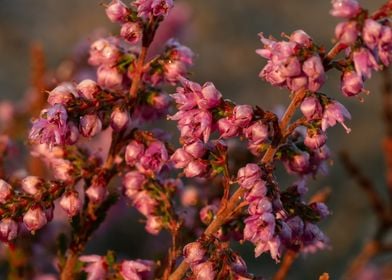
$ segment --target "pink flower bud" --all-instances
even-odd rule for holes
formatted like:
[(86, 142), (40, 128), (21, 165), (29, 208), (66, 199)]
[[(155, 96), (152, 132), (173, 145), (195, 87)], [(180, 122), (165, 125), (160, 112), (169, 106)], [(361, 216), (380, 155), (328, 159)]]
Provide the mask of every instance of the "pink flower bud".
[(347, 109), (340, 103), (336, 101), (334, 101), (326, 105), (321, 124), (322, 130), (324, 131), (329, 127), (330, 127), (334, 126), (337, 122), (341, 124), (345, 129), (348, 134), (352, 130), (344, 124), (344, 118), (351, 119), (351, 116)]
[(313, 96), (310, 96), (305, 98), (301, 104), (300, 109), (303, 114), (306, 118), (308, 120), (321, 119), (322, 115), (322, 108), (318, 98), (317, 98)]
[(201, 90), (201, 97), (200, 94), (197, 103), (200, 109), (210, 109), (218, 106), (222, 100), (222, 95), (215, 87), (213, 83), (209, 82), (208, 82), (203, 85), (203, 86)]
[(187, 187), (182, 191), (181, 196), (181, 204), (185, 206), (194, 206), (198, 203), (199, 199), (199, 193), (197, 189), (197, 188), (190, 186), (192, 187)]
[(170, 159), (173, 163), (175, 168), (183, 168), (187, 166), (193, 159), (193, 157), (182, 148), (179, 148), (173, 153)]
[(97, 255), (87, 255), (79, 257), (79, 261), (87, 263), (89, 264), (83, 269), (87, 274), (87, 280), (97, 280), (106, 279), (107, 271), (108, 267), (104, 257)]
[(91, 186), (86, 190), (86, 194), (91, 202), (95, 204), (99, 204), (107, 197), (108, 193), (108, 191), (106, 187), (101, 183), (97, 182), (93, 182)]
[(330, 212), (326, 204), (321, 202), (315, 202), (310, 205), (313, 209), (313, 210), (317, 212), (320, 217), (320, 218), (324, 218), (330, 215)]
[(5, 181), (1, 179), (0, 180), (0, 203), (4, 204), (5, 203), (7, 202), (8, 198), (10, 198), (10, 197), (12, 193), (12, 189), (11, 185), (10, 185)]
[(248, 209), (248, 213), (251, 215), (260, 215), (264, 213), (267, 213), (272, 212), (272, 204), (269, 199), (270, 198), (265, 197), (259, 200), (255, 200), (250, 203)]
[(326, 78), (325, 73), (324, 67), (320, 57), (316, 55), (309, 58), (303, 63), (302, 68), (303, 72), (308, 76), (308, 89), (313, 92), (316, 92), (324, 83)]
[(326, 143), (327, 137), (325, 134), (325, 133), (317, 131), (315, 132), (311, 132), (310, 133), (309, 128), (306, 136), (304, 140), (304, 144), (311, 149), (317, 149), (321, 147)]
[(106, 14), (110, 20), (110, 21), (120, 23), (122, 23), (126, 21), (129, 14), (129, 10), (123, 2), (119, 0), (113, 0), (106, 8)]
[(163, 227), (163, 222), (161, 217), (155, 216), (148, 216), (145, 227), (146, 231), (153, 235), (157, 235), (161, 230)]
[(147, 260), (143, 260), (137, 259), (139, 260), (131, 261), (123, 261), (121, 264), (120, 269), (120, 273), (124, 280), (147, 280), (152, 278), (153, 274), (153, 270), (154, 264), (152, 261)]
[(288, 172), (301, 173), (299, 174), (307, 173), (308, 170), (310, 165), (310, 155), (306, 152), (301, 152), (299, 153), (294, 155), (289, 158), (287, 164), (286, 162), (285, 166)]
[(146, 181), (146, 179), (144, 175), (139, 172), (135, 171), (131, 171), (127, 173), (126, 173), (123, 179), (123, 184), (125, 189), (124, 191), (126, 196), (130, 198), (131, 199), (133, 199), (136, 194), (142, 189)]
[(132, 22), (127, 22), (122, 25), (120, 33), (121, 37), (122, 37), (127, 41), (132, 44), (134, 44), (140, 41), (142, 36), (142, 30), (139, 24), (140, 23)]
[(205, 145), (200, 139), (196, 139), (194, 142), (184, 145), (184, 150), (188, 153), (195, 158), (202, 158), (206, 151)]
[(88, 115), (84, 115), (80, 120), (80, 131), (84, 137), (91, 137), (101, 132), (102, 128), (102, 123), (98, 116), (94, 114), (90, 114)]
[(216, 275), (216, 271), (214, 269), (214, 265), (211, 261), (207, 261), (196, 265), (192, 268), (194, 275), (196, 275), (196, 280), (214, 280)]
[(355, 0), (331, 0), (333, 8), (330, 12), (332, 16), (344, 18), (351, 18), (356, 16), (361, 10), (360, 4)]
[(96, 82), (92, 80), (87, 79), (82, 81), (76, 87), (77, 89), (84, 98), (90, 101), (95, 101), (97, 96), (100, 91), (101, 93), (101, 89)]
[(72, 179), (72, 172), (74, 168), (71, 162), (67, 160), (65, 160), (61, 158), (55, 158), (50, 161), (51, 169), (52, 167), (53, 176), (57, 179), (63, 181), (71, 181)]
[(4, 242), (8, 242), (16, 238), (16, 237), (18, 233), (18, 224), (13, 220), (9, 218), (5, 218), (0, 221), (0, 240)]
[(39, 177), (35, 176), (26, 176), (21, 182), (22, 189), (27, 193), (31, 195), (33, 195), (37, 194), (39, 190), (42, 185), (43, 181)]
[(169, 159), (167, 150), (163, 142), (159, 141), (156, 141), (151, 143), (145, 151), (145, 152), (140, 159), (140, 161), (136, 164), (139, 170), (143, 172), (149, 172), (147, 171), (158, 173), (166, 162)]
[(144, 153), (144, 146), (142, 143), (132, 140), (127, 146), (125, 152), (125, 159), (128, 165), (134, 165), (140, 158)]
[(44, 211), (43, 210), (40, 206), (35, 206), (31, 208), (24, 214), (23, 219), (23, 221), (26, 227), (29, 231), (35, 231), (43, 227), (47, 222), (47, 218)]
[(311, 38), (307, 33), (302, 30), (295, 30), (290, 36), (290, 41), (296, 42), (298, 44), (302, 46), (309, 47), (310, 47), (312, 43), (312, 39)]
[(359, 33), (357, 28), (357, 24), (354, 20), (349, 22), (342, 22), (337, 25), (335, 29), (335, 35), (339, 42), (348, 46), (353, 45), (356, 41)]
[(183, 254), (186, 262), (192, 266), (199, 263), (203, 260), (206, 253), (206, 248), (205, 250), (200, 242), (192, 242), (184, 246), (183, 250)]
[(392, 45), (392, 27), (388, 26), (383, 26), (382, 28), (381, 35), (380, 39), (378, 43), (378, 55), (381, 62), (386, 66), (390, 65), (392, 61), (392, 51), (391, 53)]
[(375, 58), (371, 52), (366, 48), (360, 48), (359, 51), (354, 51), (353, 54), (353, 60), (355, 68), (356, 71), (358, 75), (364, 79), (366, 78), (370, 78), (371, 76), (371, 71), (374, 70), (379, 70), (380, 68)]
[(97, 66), (103, 64), (109, 65), (113, 65), (120, 57), (121, 54), (114, 41), (109, 39), (99, 39), (92, 44), (90, 48), (90, 52), (89, 63), (92, 65)]
[(78, 94), (74, 84), (70, 83), (62, 83), (51, 91), (50, 90), (48, 98), (47, 100), (50, 105), (61, 104), (65, 105), (69, 103), (71, 101), (75, 99), (75, 97), (78, 97)]
[(185, 168), (184, 171), (186, 177), (190, 178), (203, 175), (203, 174), (207, 172), (208, 165), (207, 164), (205, 161), (199, 159), (191, 161)]
[(201, 209), (199, 214), (201, 222), (206, 225), (210, 224), (214, 218), (214, 217), (218, 210), (218, 208), (216, 205), (212, 204), (206, 206)]
[(268, 125), (265, 124), (261, 121), (257, 121), (248, 127), (244, 129), (244, 133), (247, 139), (253, 144), (259, 144), (263, 142), (268, 139)]
[(105, 88), (114, 90), (118, 90), (123, 88), (123, 83), (124, 75), (114, 66), (110, 66), (102, 65), (98, 68), (97, 73), (97, 80), (99, 85)]
[(236, 136), (239, 134), (239, 129), (237, 125), (235, 124), (234, 124), (233, 120), (226, 118), (222, 118), (218, 120), (218, 128), (220, 133), (220, 137), (223, 138), (228, 138)]
[(353, 96), (355, 96), (362, 92), (364, 89), (363, 81), (361, 77), (354, 71), (348, 71), (343, 73), (342, 77), (341, 86), (341, 90), (344, 95), (348, 97)]
[(259, 180), (257, 180), (254, 185), (246, 195), (245, 197), (246, 201), (251, 202), (255, 200), (258, 200), (266, 196), (267, 192), (267, 189), (265, 181)]
[(247, 127), (250, 123), (253, 117), (253, 110), (252, 106), (248, 105), (236, 105), (233, 110), (233, 114), (234, 124), (235, 124), (241, 127)]
[(261, 172), (260, 167), (256, 164), (247, 164), (246, 166), (239, 169), (238, 172), (237, 176), (238, 184), (243, 188), (249, 189), (253, 187), (256, 183), (257, 181), (261, 180)]
[(173, 6), (174, 5), (173, 0), (153, 0), (151, 6), (153, 15), (156, 16), (165, 16), (167, 15), (169, 11)]
[(111, 116), (111, 123), (110, 123), (113, 130), (118, 132), (119, 131), (124, 130), (128, 125), (130, 118), (129, 112), (127, 110), (123, 110), (119, 107), (115, 107), (117, 108), (114, 108), (112, 113)]
[(150, 195), (147, 191), (144, 190), (139, 192), (135, 195), (133, 202), (134, 207), (141, 213), (145, 216), (148, 217), (152, 214), (154, 213), (157, 202)]
[(79, 213), (80, 210), (82, 206), (82, 203), (77, 192), (72, 191), (67, 193), (63, 195), (59, 203), (60, 205), (70, 218), (71, 217), (72, 217)]

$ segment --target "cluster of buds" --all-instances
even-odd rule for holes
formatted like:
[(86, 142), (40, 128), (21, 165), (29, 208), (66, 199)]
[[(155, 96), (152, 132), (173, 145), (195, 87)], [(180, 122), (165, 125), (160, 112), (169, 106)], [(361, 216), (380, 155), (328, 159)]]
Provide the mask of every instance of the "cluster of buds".
[(96, 279), (106, 279), (109, 277), (121, 277), (121, 279), (130, 280), (151, 280), (153, 276), (154, 265), (153, 261), (137, 259), (139, 260), (124, 260), (120, 263), (114, 263), (113, 257), (110, 253), (106, 256), (94, 255), (85, 255), (78, 258), (84, 265), (83, 269), (87, 275), (87, 279), (93, 280)]
[(334, 16), (347, 19), (348, 20), (338, 24), (335, 29), (335, 35), (342, 48), (346, 48), (346, 53), (347, 61), (342, 69), (341, 84), (341, 90), (344, 95), (349, 97), (358, 95), (362, 92), (366, 92), (364, 88), (364, 81), (371, 77), (372, 70), (378, 70), (382, 69), (382, 65), (387, 66), (392, 62), (392, 29), (390, 20), (386, 19), (380, 21), (369, 16), (367, 11), (363, 9), (356, 0), (332, 0), (333, 8), (330, 13)]
[(247, 267), (244, 260), (237, 254), (228, 248), (223, 246), (217, 239), (213, 240), (205, 240), (202, 238), (197, 241), (188, 244), (183, 248), (183, 253), (185, 260), (190, 266), (192, 272), (195, 280), (209, 280), (225, 278), (232, 279), (239, 279), (248, 280), (255, 279), (253, 275), (247, 273)]
[(260, 73), (260, 77), (274, 86), (285, 87), (294, 92), (302, 89), (306, 89), (312, 92), (317, 92), (324, 83), (326, 78), (323, 63), (319, 53), (319, 48), (313, 42), (309, 35), (301, 30), (297, 30), (288, 37), (289, 41), (278, 41), (272, 38), (265, 38), (263, 34), (259, 34), (262, 42), (265, 48), (257, 50), (257, 53), (268, 60), (267, 64)]

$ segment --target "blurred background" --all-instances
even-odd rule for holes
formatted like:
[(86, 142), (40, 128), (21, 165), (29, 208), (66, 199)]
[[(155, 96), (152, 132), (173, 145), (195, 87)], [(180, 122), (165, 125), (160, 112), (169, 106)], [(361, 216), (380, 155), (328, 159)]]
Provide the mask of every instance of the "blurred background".
[[(196, 52), (195, 65), (192, 69), (192, 79), (199, 82), (212, 81), (224, 95), (240, 104), (253, 104), (269, 110), (288, 103), (288, 92), (272, 87), (257, 77), (265, 62), (254, 51), (262, 46), (257, 36), (259, 32), (279, 38), (282, 31), (288, 34), (297, 29), (302, 29), (312, 36), (315, 42), (328, 48), (332, 46), (334, 28), (338, 20), (329, 15), (330, 1), (290, 0), (177, 0), (183, 7), (187, 24), (180, 41)], [(381, 110), (380, 76), (377, 72), (371, 81), (366, 84), (371, 93), (362, 104), (357, 98), (346, 99), (339, 93), (339, 76), (333, 72), (322, 91), (346, 104), (352, 115), (352, 120), (348, 124), (353, 130), (348, 136), (341, 127), (337, 126), (329, 131), (329, 145), (334, 154), (329, 177), (320, 176), (308, 186), (312, 192), (326, 186), (332, 187), (333, 192), (328, 204), (333, 214), (321, 227), (331, 239), (331, 250), (298, 258), (288, 279), (316, 279), (324, 272), (329, 272), (332, 279), (338, 279), (349, 262), (375, 230), (376, 221), (365, 196), (353, 180), (347, 175), (339, 161), (336, 152), (347, 149), (353, 159), (373, 181), (382, 193), (386, 194), (385, 188), (384, 164), (380, 144), (384, 134)], [(118, 26), (109, 22), (105, 15), (102, 1), (86, 0), (0, 0), (0, 99), (19, 100), (31, 83), (30, 47), (33, 42), (42, 44), (48, 69), (55, 69), (74, 52), (76, 46), (101, 27), (116, 35), (119, 31)], [(154, 238), (145, 234), (142, 224), (138, 224), (132, 209), (116, 218), (111, 229), (105, 227), (89, 242), (88, 253), (105, 253), (109, 248), (131, 258), (151, 258), (151, 244), (158, 243)], [(246, 253), (250, 272), (270, 278), (277, 267), (267, 255), (254, 260), (250, 244), (241, 247)], [(380, 0), (362, 0), (360, 4), (372, 11), (386, 1)], [(376, 261), (383, 262), (392, 260), (390, 256)], [(281, 180), (282, 185), (290, 180), (286, 178)]]

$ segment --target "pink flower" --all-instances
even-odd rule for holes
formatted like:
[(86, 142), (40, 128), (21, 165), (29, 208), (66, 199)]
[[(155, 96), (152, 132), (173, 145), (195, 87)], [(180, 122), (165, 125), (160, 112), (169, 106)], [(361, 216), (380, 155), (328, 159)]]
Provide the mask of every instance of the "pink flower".
[(309, 128), (307, 131), (307, 134), (304, 140), (304, 144), (311, 149), (317, 149), (321, 147), (326, 143), (327, 137), (325, 134), (325, 133), (317, 131), (315, 132), (311, 132), (311, 134)]
[(141, 172), (146, 172), (151, 171), (155, 173), (159, 173), (164, 164), (169, 160), (167, 159), (169, 159), (167, 150), (163, 142), (159, 141), (155, 141), (150, 144), (141, 157), (139, 162), (136, 163), (136, 165)]
[(37, 120), (35, 120), (29, 134), (29, 139), (34, 142), (37, 142), (41, 144), (56, 145), (62, 145), (67, 144), (69, 133), (69, 128), (67, 124), (68, 115), (66, 110), (63, 105), (59, 104), (55, 104), (54, 106), (47, 109), (41, 110), (41, 117)]
[(137, 9), (138, 15), (138, 17), (145, 18), (153, 16), (166, 16), (171, 8), (173, 7), (173, 0), (137, 0), (133, 2), (133, 4)]
[(290, 173), (294, 173), (305, 174), (309, 171), (310, 163), (310, 157), (309, 153), (305, 152), (301, 152), (289, 157), (287, 162), (285, 162), (285, 166), (288, 172)]
[(248, 105), (238, 105), (234, 107), (233, 112), (233, 120), (234, 124), (240, 127), (247, 127), (250, 123), (253, 117), (253, 110), (252, 106)]
[(356, 71), (358, 75), (364, 79), (366, 78), (370, 78), (371, 76), (371, 71), (374, 70), (379, 70), (379, 68), (378, 64), (376, 60), (369, 50), (365, 48), (362, 48), (358, 51), (354, 51), (353, 54), (353, 60), (355, 68)]
[(330, 12), (332, 16), (344, 18), (351, 18), (356, 16), (361, 10), (360, 4), (355, 0), (331, 0), (333, 8)]
[(18, 233), (18, 224), (13, 220), (9, 218), (5, 218), (0, 221), (0, 240), (4, 242), (8, 242), (16, 238), (16, 237)]
[(44, 211), (43, 210), (40, 206), (36, 206), (32, 207), (25, 213), (23, 217), (23, 221), (26, 227), (29, 231), (35, 231), (43, 227), (47, 222), (47, 218)]
[(363, 28), (362, 36), (366, 46), (372, 49), (376, 48), (381, 37), (383, 27), (381, 24), (374, 20), (368, 18), (365, 21)]
[(321, 124), (322, 130), (324, 131), (329, 127), (330, 127), (334, 126), (337, 122), (341, 124), (345, 129), (348, 134), (351, 130), (344, 123), (344, 118), (351, 119), (351, 116), (347, 109), (340, 103), (336, 101), (334, 101), (326, 105)]
[(195, 158), (199, 158), (203, 157), (206, 151), (205, 144), (199, 139), (197, 139), (194, 141), (184, 145), (184, 150), (193, 157)]
[(201, 262), (202, 262), (206, 253), (206, 249), (204, 249), (201, 243), (196, 241), (196, 242), (189, 243), (183, 247), (183, 254), (186, 262), (192, 266)]
[(145, 228), (147, 232), (153, 235), (155, 235), (159, 234), (159, 233), (163, 227), (163, 222), (161, 217), (157, 216), (148, 216), (146, 223)]
[(122, 277), (126, 280), (148, 280), (152, 278), (153, 274), (153, 270), (154, 264), (152, 261), (147, 260), (143, 260), (137, 259), (139, 260), (131, 261), (126, 261), (126, 260), (121, 263), (120, 269), (120, 273)]
[(137, 141), (133, 140), (127, 146), (125, 152), (125, 160), (127, 164), (131, 166), (133, 165), (140, 160), (141, 157), (144, 153), (144, 145), (141, 143)]
[(238, 136), (239, 132), (239, 128), (236, 124), (235, 125), (233, 120), (228, 118), (220, 118), (217, 123), (219, 132), (221, 138), (230, 138), (236, 136)]
[(218, 210), (218, 208), (216, 205), (212, 204), (211, 205), (207, 205), (202, 208), (199, 213), (199, 216), (202, 223), (206, 225), (210, 224), (213, 220)]
[(342, 22), (337, 25), (335, 29), (335, 35), (336, 37), (339, 41), (341, 43), (349, 46), (354, 44), (356, 42), (359, 32), (358, 33), (357, 22), (355, 21), (350, 21), (348, 22)]
[(110, 124), (113, 129), (113, 130), (118, 132), (123, 130), (126, 128), (127, 128), (130, 118), (129, 112), (126, 110), (124, 110), (119, 107), (115, 107), (112, 112), (111, 116), (111, 120)]
[(311, 46), (313, 42), (311, 38), (307, 33), (302, 30), (295, 30), (290, 36), (290, 41), (294, 42), (298, 44), (306, 47), (310, 47)]
[(195, 93), (197, 100), (198, 107), (201, 109), (211, 109), (216, 107), (221, 103), (222, 99), (222, 94), (215, 88), (214, 84), (210, 82), (207, 82), (202, 86), (201, 91)]
[(301, 104), (300, 109), (303, 114), (306, 118), (308, 120), (321, 119), (323, 111), (320, 103), (318, 99), (319, 98), (317, 98), (313, 96), (310, 96), (305, 98)]
[(142, 36), (142, 29), (138, 22), (127, 22), (122, 25), (120, 33), (121, 37), (122, 37), (128, 42), (132, 44), (136, 44), (137, 43), (141, 40)]
[(343, 72), (341, 84), (341, 90), (344, 95), (349, 97), (351, 96), (355, 96), (362, 92), (364, 90), (362, 77), (359, 75), (354, 71), (346, 71), (348, 72)]
[(123, 178), (123, 184), (125, 188), (125, 195), (131, 199), (133, 199), (138, 192), (142, 189), (146, 181), (146, 179), (144, 175), (137, 171), (131, 171), (127, 173), (126, 173), (124, 177)]
[(5, 203), (7, 202), (8, 198), (10, 198), (10, 197), (12, 193), (12, 189), (11, 185), (10, 185), (5, 181), (1, 179), (0, 180), (0, 203), (4, 204)]
[(104, 257), (97, 255), (85, 255), (85, 256), (78, 257), (81, 262), (89, 263), (83, 269), (87, 274), (87, 280), (102, 280), (106, 278), (107, 270), (107, 264)]
[(215, 271), (213, 262), (209, 261), (205, 262), (203, 262), (192, 267), (193, 274), (197, 277), (194, 279), (199, 280), (214, 280), (216, 275), (216, 271)]
[(93, 180), (93, 182), (88, 188), (86, 191), (86, 194), (90, 201), (95, 204), (99, 204), (103, 202), (103, 200), (107, 197), (108, 193), (108, 191), (106, 187), (103, 182), (99, 182), (100, 179), (95, 179), (97, 180)]
[(111, 38), (107, 39), (100, 39), (96, 41), (91, 45), (90, 50), (90, 56), (88, 62), (92, 65), (96, 66), (103, 65), (103, 64), (111, 66), (112, 65), (120, 58), (121, 54), (118, 48), (115, 44), (116, 44), (115, 40)]
[(74, 168), (71, 162), (67, 160), (60, 158), (54, 158), (56, 159), (51, 159), (50, 164), (53, 175), (56, 179), (67, 182), (68, 181), (72, 181), (72, 172)]
[(145, 216), (147, 217), (154, 213), (157, 203), (150, 195), (147, 191), (144, 190), (139, 192), (134, 196), (133, 200), (133, 204), (136, 209)]
[(85, 79), (78, 84), (76, 88), (80, 92), (81, 96), (90, 101), (95, 101), (100, 91), (101, 93), (101, 88), (98, 86), (96, 82), (88, 79)]
[(102, 128), (102, 123), (98, 116), (94, 114), (90, 114), (88, 115), (84, 115), (80, 120), (80, 126), (79, 126), (81, 134), (86, 137), (92, 137), (101, 132)]
[(381, 33), (381, 37), (378, 43), (378, 55), (381, 62), (386, 66), (390, 65), (392, 61), (392, 28), (389, 26), (383, 26)]
[(179, 111), (174, 115), (169, 118), (172, 120), (178, 120), (178, 124), (177, 126), (180, 131), (181, 136), (184, 140), (189, 141), (196, 139), (202, 139), (207, 142), (211, 133), (212, 127), (212, 116), (211, 112), (197, 109), (186, 111)]
[(47, 100), (50, 105), (61, 104), (65, 105), (72, 101), (77, 97), (79, 96), (74, 84), (70, 83), (62, 83), (51, 91), (50, 90), (48, 98)]
[(269, 199), (270, 198), (265, 197), (264, 198), (257, 200), (252, 201), (249, 205), (248, 209), (248, 213), (251, 215), (260, 215), (264, 213), (267, 213), (272, 212), (272, 205)]
[(184, 170), (185, 176), (189, 178), (193, 177), (200, 176), (206, 173), (208, 168), (208, 164), (205, 161), (198, 159), (194, 160), (192, 160), (185, 168)]
[(237, 179), (240, 186), (246, 189), (251, 189), (256, 183), (257, 182), (261, 180), (261, 171), (258, 165), (250, 163), (243, 167), (238, 170)]
[(21, 182), (22, 189), (27, 193), (31, 195), (34, 195), (38, 193), (39, 192), (39, 188), (42, 186), (43, 180), (36, 176), (26, 176)]
[(249, 139), (247, 140), (253, 144), (259, 144), (263, 142), (268, 139), (268, 125), (265, 124), (261, 121), (257, 121), (248, 127), (244, 129), (245, 138)]
[(79, 213), (80, 210), (82, 206), (82, 202), (79, 198), (79, 196), (77, 192), (72, 191), (65, 194), (61, 198), (59, 203), (62, 208), (67, 214), (70, 217), (72, 217)]
[(308, 89), (313, 92), (316, 92), (324, 83), (326, 78), (324, 68), (320, 57), (317, 55), (318, 56), (313, 56), (305, 61), (303, 64), (302, 69), (304, 73), (308, 76)]
[(179, 148), (173, 153), (170, 159), (173, 163), (175, 168), (183, 168), (187, 166), (193, 159), (193, 157), (182, 148)]
[(124, 76), (115, 66), (111, 66), (101, 65), (97, 70), (97, 80), (99, 85), (105, 88), (115, 90), (119, 90), (123, 88), (123, 82)]
[(110, 21), (120, 23), (124, 23), (129, 15), (129, 11), (125, 4), (122, 1), (118, 0), (112, 0), (112, 2), (107, 5), (106, 10), (106, 14), (110, 20)]
[(246, 195), (245, 197), (246, 201), (251, 202), (257, 200), (259, 200), (266, 196), (267, 192), (266, 182), (265, 184), (265, 182), (261, 180), (257, 180), (253, 186), (250, 190)]

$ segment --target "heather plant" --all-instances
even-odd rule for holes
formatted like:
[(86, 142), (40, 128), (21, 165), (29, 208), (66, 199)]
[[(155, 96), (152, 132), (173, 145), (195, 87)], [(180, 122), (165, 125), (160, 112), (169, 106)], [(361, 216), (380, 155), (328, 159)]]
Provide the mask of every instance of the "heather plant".
[[(95, 72), (87, 79), (74, 77), (53, 87), (47, 92), (39, 91), (38, 110), (29, 108), (34, 115), (29, 129), (27, 145), (33, 157), (29, 159), (36, 167), (33, 174), (13, 172), (6, 159), (12, 156), (12, 141), (7, 123), (2, 124), (3, 132), (0, 138), (1, 167), (0, 194), (0, 239), (13, 250), (20, 235), (37, 232), (53, 220), (55, 207), (66, 212), (69, 231), (60, 234), (55, 264), (60, 279), (125, 279), (129, 280), (148, 279), (263, 279), (248, 271), (245, 261), (232, 245), (245, 242), (252, 243), (255, 258), (267, 253), (277, 263), (283, 262), (274, 279), (285, 279), (293, 259), (300, 254), (310, 254), (330, 247), (328, 237), (317, 224), (330, 216), (324, 191), (308, 200), (308, 183), (320, 174), (328, 174), (328, 163), (331, 153), (327, 146), (327, 131), (338, 124), (348, 133), (351, 114), (333, 95), (322, 91), (330, 71), (338, 71), (342, 82), (334, 88), (345, 97), (363, 98), (368, 92), (365, 88), (365, 81), (371, 78), (374, 71), (384, 70), (392, 63), (392, 4), (391, 0), (371, 14), (355, 0), (332, 0), (331, 15), (342, 19), (335, 29), (335, 43), (330, 50), (318, 44), (302, 29), (277, 39), (260, 32), (260, 64), (265, 61), (259, 77), (273, 86), (287, 91), (290, 102), (283, 114), (264, 110), (261, 104), (239, 104), (225, 98), (212, 82), (199, 83), (193, 80), (190, 72), (195, 56), (191, 49), (174, 38), (167, 41), (161, 49), (151, 47), (157, 31), (174, 6), (174, 0), (137, 0), (127, 5), (119, 0), (105, 4), (106, 14), (110, 21), (119, 26), (117, 35), (104, 38), (98, 35), (88, 48), (88, 63)], [(105, 219), (109, 209), (123, 198), (140, 213), (147, 233), (154, 236), (165, 230), (172, 237), (165, 256), (155, 256), (151, 260), (140, 259), (126, 260), (109, 250), (106, 255), (88, 255), (84, 253), (87, 243)], [(276, 170), (280, 165), (294, 180), (289, 187), (279, 185)], [(159, 128), (162, 121), (175, 123), (179, 133), (175, 136)], [(383, 232), (391, 227), (391, 215), (389, 209), (382, 209)], [(248, 155), (240, 160), (234, 155), (245, 150)], [(41, 102), (45, 93), (46, 105)]]

